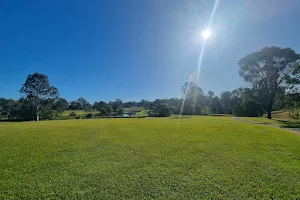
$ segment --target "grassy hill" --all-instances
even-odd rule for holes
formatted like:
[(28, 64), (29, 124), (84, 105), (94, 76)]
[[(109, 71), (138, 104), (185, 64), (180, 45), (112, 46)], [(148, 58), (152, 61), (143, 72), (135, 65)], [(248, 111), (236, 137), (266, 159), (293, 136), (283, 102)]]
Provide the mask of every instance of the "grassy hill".
[(91, 111), (77, 110), (67, 110), (63, 112), (62, 115), (63, 116), (68, 116), (71, 115), (69, 114), (73, 112), (77, 115), (75, 116), (84, 116), (88, 114), (89, 113), (91, 113), (96, 114), (100, 112), (98, 111)]
[(139, 112), (144, 110), (144, 107), (132, 107), (128, 108), (124, 108), (124, 112)]
[(272, 112), (272, 116), (273, 118), (288, 119), (300, 119), (300, 110), (299, 110), (293, 109), (295, 110), (290, 110), (274, 111)]

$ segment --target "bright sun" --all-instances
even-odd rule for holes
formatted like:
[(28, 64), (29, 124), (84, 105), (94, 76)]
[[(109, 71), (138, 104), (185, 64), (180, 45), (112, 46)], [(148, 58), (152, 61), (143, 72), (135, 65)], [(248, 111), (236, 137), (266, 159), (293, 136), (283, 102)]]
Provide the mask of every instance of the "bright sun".
[(210, 37), (212, 33), (210, 29), (207, 29), (202, 32), (202, 36), (204, 39), (205, 40), (206, 40)]

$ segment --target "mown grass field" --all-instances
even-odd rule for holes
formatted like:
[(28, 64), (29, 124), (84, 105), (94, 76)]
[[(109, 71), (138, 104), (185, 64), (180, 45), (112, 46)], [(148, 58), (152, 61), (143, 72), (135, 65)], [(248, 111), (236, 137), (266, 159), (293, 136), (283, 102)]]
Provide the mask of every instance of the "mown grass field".
[(224, 117), (194, 117), (181, 120), (179, 129), (177, 133), (177, 119), (163, 118), (135, 119), (111, 119), (48, 121), (13, 123), (0, 123), (0, 199), (63, 199), (67, 198), (74, 199), (176, 199), (300, 199), (300, 137), (292, 133), (275, 128), (261, 125), (240, 122)]

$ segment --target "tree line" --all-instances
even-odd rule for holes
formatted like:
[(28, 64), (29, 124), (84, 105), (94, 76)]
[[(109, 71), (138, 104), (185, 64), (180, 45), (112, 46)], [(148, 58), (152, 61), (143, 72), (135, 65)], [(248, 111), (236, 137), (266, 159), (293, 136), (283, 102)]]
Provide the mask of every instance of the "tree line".
[(259, 51), (251, 53), (240, 59), (238, 63), (239, 69), (239, 74), (245, 82), (249, 83), (249, 87), (241, 87), (231, 91), (222, 92), (220, 96), (216, 96), (212, 90), (205, 95), (203, 91), (196, 83), (186, 83), (181, 87), (182, 94), (182, 98), (158, 99), (152, 101), (142, 100), (138, 102), (133, 101), (123, 102), (120, 98), (109, 102), (99, 101), (92, 104), (82, 97), (70, 102), (60, 96), (58, 89), (50, 84), (48, 77), (44, 74), (36, 73), (29, 75), (20, 90), (22, 97), (18, 100), (0, 98), (0, 119), (24, 121), (28, 120), (51, 119), (58, 119), (65, 110), (73, 110), (98, 111), (99, 115), (106, 116), (115, 113), (122, 115), (125, 108), (138, 107), (142, 107), (147, 110), (150, 116), (154, 116), (163, 117), (181, 113), (185, 115), (218, 114), (227, 114), (239, 116), (262, 116), (265, 112), (271, 120), (271, 116), (272, 110), (279, 110), (285, 108), (300, 108), (300, 96), (299, 91), (300, 79), (299, 54), (290, 48), (282, 48), (273, 46), (264, 48)]

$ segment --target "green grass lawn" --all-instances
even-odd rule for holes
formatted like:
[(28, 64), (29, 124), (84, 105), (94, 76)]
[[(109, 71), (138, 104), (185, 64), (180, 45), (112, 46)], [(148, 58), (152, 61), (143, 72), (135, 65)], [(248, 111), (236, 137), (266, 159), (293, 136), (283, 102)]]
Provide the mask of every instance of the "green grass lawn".
[(243, 119), (256, 122), (268, 124), (279, 124), (280, 122), (275, 119), (270, 119), (262, 117), (244, 117), (241, 119)]
[(300, 137), (295, 134), (275, 128), (256, 124), (243, 123), (224, 117), (194, 117), (181, 120), (179, 130), (176, 130), (177, 120), (166, 118), (126, 119), (72, 120), (13, 123), (0, 123), (0, 199), (76, 199), (190, 199), (300, 199)]
[(148, 117), (149, 116), (148, 111), (149, 110), (143, 110), (139, 112), (136, 114), (136, 116), (141, 117)]
[(89, 113), (97, 114), (100, 112), (98, 111), (93, 111), (87, 112), (83, 110), (65, 110), (62, 114), (62, 116), (67, 116), (71, 115), (69, 114), (73, 112), (77, 115), (75, 116), (84, 116), (88, 114)]

